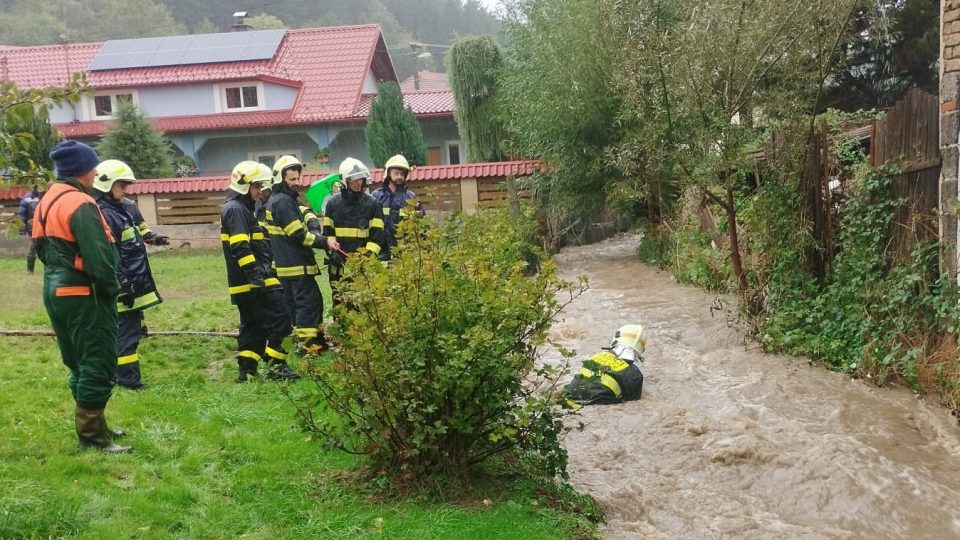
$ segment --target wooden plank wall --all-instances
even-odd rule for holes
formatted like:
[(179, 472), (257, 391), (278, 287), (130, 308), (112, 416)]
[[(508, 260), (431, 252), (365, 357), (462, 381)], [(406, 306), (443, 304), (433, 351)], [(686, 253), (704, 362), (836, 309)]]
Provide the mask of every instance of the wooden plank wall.
[[(481, 207), (488, 208), (499, 204), (508, 200), (508, 192), (505, 177), (481, 179), (478, 182), (478, 190), (479, 204)], [(528, 199), (532, 196), (529, 188), (521, 188), (518, 193), (521, 199)]]
[(440, 182), (409, 182), (408, 187), (415, 193), (427, 212), (432, 215), (461, 210), (461, 192), (459, 179)]
[(891, 196), (898, 199), (906, 199), (906, 203), (898, 208), (895, 218), (893, 234), (893, 255), (897, 261), (908, 260), (911, 252), (918, 242), (938, 241), (939, 180), (941, 163), (939, 141), (939, 115), (938, 98), (919, 89), (912, 89), (906, 97), (889, 110), (886, 116), (875, 124), (871, 145), (871, 164), (878, 165), (891, 161), (900, 164), (904, 173), (894, 179)]
[(159, 224), (164, 225), (203, 224), (219, 223), (220, 213), (224, 200), (224, 192), (199, 192), (195, 193), (185, 193), (157, 194), (156, 199), (157, 211)]

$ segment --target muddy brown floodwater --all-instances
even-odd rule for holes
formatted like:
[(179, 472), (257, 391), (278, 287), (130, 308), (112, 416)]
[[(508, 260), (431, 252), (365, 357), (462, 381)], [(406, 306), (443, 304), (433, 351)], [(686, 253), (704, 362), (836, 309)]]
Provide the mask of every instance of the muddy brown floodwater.
[[(579, 360), (608, 344), (614, 330), (624, 323), (642, 323), (648, 331), (643, 399), (619, 405), (585, 407), (580, 418), (587, 426), (566, 436), (572, 483), (601, 502), (608, 518), (601, 531), (606, 539), (661, 538), (800, 538), (939, 539), (960, 538), (960, 428), (946, 409), (901, 390), (883, 389), (810, 365), (805, 359), (764, 354), (744, 346), (742, 335), (726, 324), (725, 314), (709, 312), (716, 296), (673, 282), (667, 273), (641, 265), (636, 255), (637, 236), (625, 235), (597, 244), (566, 249), (555, 258), (564, 277), (587, 275), (591, 289), (569, 306), (551, 334), (565, 346), (577, 349)], [(547, 352), (546, 361), (559, 359), (555, 352)]]

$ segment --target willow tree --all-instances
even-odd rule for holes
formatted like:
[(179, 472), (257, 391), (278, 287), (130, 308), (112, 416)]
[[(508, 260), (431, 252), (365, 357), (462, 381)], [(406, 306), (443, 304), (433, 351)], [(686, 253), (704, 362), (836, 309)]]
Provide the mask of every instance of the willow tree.
[(461, 139), (466, 146), (469, 161), (476, 162), (499, 161), (505, 159), (501, 144), (504, 139), (504, 130), (497, 113), (497, 76), (504, 64), (500, 49), (490, 36), (472, 36), (459, 39), (454, 44), (447, 55), (448, 75), (455, 99), (455, 115)]

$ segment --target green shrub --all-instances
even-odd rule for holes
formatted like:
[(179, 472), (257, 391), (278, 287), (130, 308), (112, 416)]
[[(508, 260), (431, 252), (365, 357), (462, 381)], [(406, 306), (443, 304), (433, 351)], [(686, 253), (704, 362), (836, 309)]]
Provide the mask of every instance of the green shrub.
[(524, 255), (538, 249), (525, 241), (527, 228), (503, 210), (490, 210), (473, 216), (459, 215), (440, 227), (432, 227), (426, 219), (410, 218), (399, 227), (399, 243), (388, 268), (369, 257), (350, 257), (340, 286), (345, 304), (354, 309), (335, 308), (335, 323), (328, 332), (340, 346), (339, 351), (307, 366), (306, 373), (315, 386), (296, 401), (303, 426), (321, 436), (328, 444), (369, 456), (373, 472), (388, 480), (412, 481), (434, 473), (461, 475), (492, 456), (515, 451), (534, 458), (543, 472), (564, 474), (567, 457), (558, 440), (565, 430), (561, 420), (568, 412), (556, 387), (560, 367), (537, 366), (538, 348), (546, 342), (548, 330), (562, 308), (585, 288), (584, 282), (574, 285), (558, 280), (552, 261), (544, 262), (536, 275), (525, 277)]

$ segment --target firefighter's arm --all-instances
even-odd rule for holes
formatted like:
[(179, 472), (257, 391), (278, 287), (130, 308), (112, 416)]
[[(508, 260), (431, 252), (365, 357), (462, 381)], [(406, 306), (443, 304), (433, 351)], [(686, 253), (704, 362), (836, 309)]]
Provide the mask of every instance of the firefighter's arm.
[(243, 215), (239, 210), (230, 209), (223, 217), (223, 226), (229, 247), (229, 252), (245, 275), (248, 281), (252, 285), (262, 286), (264, 277), (260, 274), (255, 256), (251, 247), (251, 232), (248, 228)]
[(117, 277), (118, 253), (115, 245), (108, 234), (105, 221), (97, 206), (92, 203), (84, 203), (78, 207), (71, 218), (70, 227), (76, 239), (83, 265), (83, 272), (89, 276), (98, 295), (113, 298), (117, 295), (119, 288)]
[(383, 259), (381, 252), (381, 248), (384, 244), (386, 239), (384, 228), (384, 222), (380, 204), (371, 201), (368, 212), (369, 226), (369, 234), (367, 243), (365, 247), (371, 252), (379, 258)]
[(278, 204), (274, 210), (272, 215), (274, 224), (280, 227), (285, 235), (298, 244), (311, 248), (326, 248), (326, 242), (324, 238), (309, 231), (306, 226), (295, 203), (285, 202), (282, 204)]

